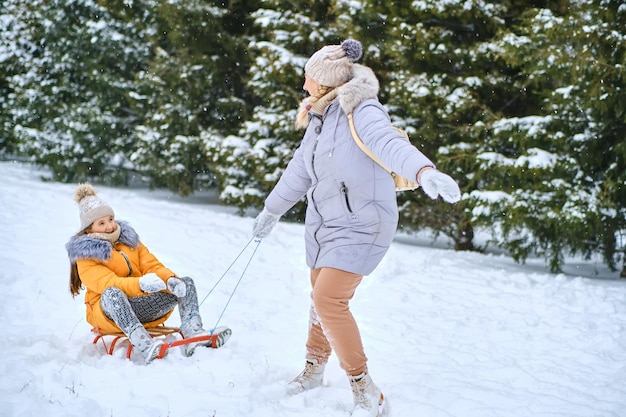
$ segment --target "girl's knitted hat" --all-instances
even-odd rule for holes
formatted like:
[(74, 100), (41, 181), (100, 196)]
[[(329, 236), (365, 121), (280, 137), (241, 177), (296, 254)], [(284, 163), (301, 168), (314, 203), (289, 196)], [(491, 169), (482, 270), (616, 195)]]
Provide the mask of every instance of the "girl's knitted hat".
[(96, 190), (91, 184), (87, 183), (79, 184), (74, 194), (75, 200), (79, 207), (79, 214), (81, 226), (81, 230), (83, 230), (90, 226), (94, 221), (102, 217), (110, 215), (114, 215), (113, 209), (96, 195)]
[(362, 46), (360, 42), (353, 39), (347, 39), (339, 45), (329, 45), (325, 46), (313, 54), (305, 65), (305, 74), (310, 77), (320, 85), (333, 88), (341, 85), (352, 79), (352, 72), (353, 64), (361, 58), (362, 54)]

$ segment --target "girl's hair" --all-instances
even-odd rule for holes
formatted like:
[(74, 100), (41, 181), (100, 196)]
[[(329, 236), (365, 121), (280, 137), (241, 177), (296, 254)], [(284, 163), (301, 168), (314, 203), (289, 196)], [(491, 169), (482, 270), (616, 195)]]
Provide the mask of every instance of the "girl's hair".
[(79, 276), (76, 262), (72, 262), (70, 265), (70, 291), (73, 297), (77, 296), (83, 288), (82, 283)]
[[(70, 292), (73, 297), (77, 296), (80, 292), (84, 288), (80, 279), (76, 262), (70, 262)], [(85, 229), (76, 234), (76, 238), (86, 233), (86, 231), (92, 226), (90, 225)]]

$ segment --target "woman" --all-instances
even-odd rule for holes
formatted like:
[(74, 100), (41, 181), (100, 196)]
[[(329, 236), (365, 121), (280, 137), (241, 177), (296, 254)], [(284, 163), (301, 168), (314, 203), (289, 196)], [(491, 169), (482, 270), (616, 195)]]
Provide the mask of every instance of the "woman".
[[(116, 221), (113, 209), (99, 198), (94, 187), (87, 183), (78, 185), (74, 195), (79, 208), (81, 231), (71, 238), (66, 245), (71, 267), (70, 280), (70, 291), (73, 296), (79, 295), (81, 288), (86, 287), (85, 302), (87, 309), (87, 321), (95, 328), (105, 332), (123, 332), (136, 350), (140, 352), (146, 364), (158, 357), (163, 341), (151, 338), (146, 328), (155, 327), (165, 322), (178, 305), (181, 322), (180, 331), (185, 338), (217, 334), (216, 347), (222, 346), (230, 337), (232, 331), (226, 327), (219, 327), (213, 332), (204, 331), (198, 308), (197, 294), (193, 280), (188, 277), (180, 278), (156, 258), (140, 240), (136, 232), (126, 221)], [(191, 356), (197, 346), (212, 346), (211, 340), (183, 345), (185, 356)]]
[(266, 237), (282, 215), (305, 195), (307, 199), (305, 227), (306, 260), (311, 271), (312, 301), (304, 371), (289, 384), (288, 391), (295, 393), (321, 386), (324, 369), (332, 350), (336, 354), (349, 379), (354, 396), (353, 416), (378, 416), (385, 397), (370, 377), (358, 327), (349, 309), (349, 303), (363, 277), (371, 273), (383, 258), (393, 239), (398, 224), (398, 211), (394, 182), (391, 176), (357, 146), (350, 132), (347, 115), (352, 112), (358, 134), (366, 145), (384, 164), (403, 177), (414, 178), (431, 198), (441, 197), (452, 204), (460, 200), (460, 189), (451, 177), (438, 171), (430, 160), (406, 140), (391, 123), (388, 114), (377, 98), (379, 82), (370, 68), (354, 63), (362, 56), (362, 45), (356, 40), (346, 40), (340, 45), (328, 45), (313, 54), (306, 63), (304, 89), (310, 94), (300, 105), (296, 127), (305, 129), (303, 140), (278, 182), (265, 201), (264, 210), (256, 217), (253, 233), (256, 238)]

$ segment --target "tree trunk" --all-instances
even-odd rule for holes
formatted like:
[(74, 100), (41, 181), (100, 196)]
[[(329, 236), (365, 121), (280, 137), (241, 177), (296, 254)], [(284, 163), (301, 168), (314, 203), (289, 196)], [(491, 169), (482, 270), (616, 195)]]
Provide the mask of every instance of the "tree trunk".
[(460, 251), (471, 251), (475, 250), (473, 243), (473, 236), (474, 238), (473, 228), (471, 222), (467, 221), (459, 227), (455, 241), (455, 250)]

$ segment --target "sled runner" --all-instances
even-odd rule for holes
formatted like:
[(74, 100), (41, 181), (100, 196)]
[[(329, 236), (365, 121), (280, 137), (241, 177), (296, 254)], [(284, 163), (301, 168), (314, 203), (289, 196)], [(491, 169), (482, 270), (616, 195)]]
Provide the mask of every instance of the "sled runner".
[[(179, 328), (161, 325), (156, 327), (145, 328), (152, 338), (172, 336), (181, 338), (163, 344), (157, 357), (158, 359), (162, 359), (165, 355), (167, 350), (170, 348), (198, 342), (211, 341), (211, 347), (217, 347), (219, 334), (218, 332), (208, 335), (204, 335), (187, 338), (180, 332)], [(92, 328), (92, 332), (96, 334), (93, 343), (94, 345), (101, 341), (108, 355), (112, 355), (119, 342), (128, 341), (128, 337), (122, 332), (102, 332), (96, 328)], [(133, 348), (132, 344), (128, 342), (126, 358), (130, 359)], [(108, 347), (104, 337), (111, 337)]]

